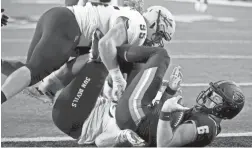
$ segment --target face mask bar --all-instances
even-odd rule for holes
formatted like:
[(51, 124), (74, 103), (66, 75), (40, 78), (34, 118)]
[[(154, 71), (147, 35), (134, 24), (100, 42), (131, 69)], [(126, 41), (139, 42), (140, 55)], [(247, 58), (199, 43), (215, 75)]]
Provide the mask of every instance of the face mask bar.
[(164, 47), (164, 44), (162, 39), (164, 38), (166, 41), (170, 41), (171, 40), (171, 36), (165, 31), (165, 26), (163, 25), (160, 26), (160, 20), (161, 14), (161, 10), (159, 10), (158, 15), (157, 22), (156, 20), (157, 24), (156, 22), (157, 27), (156, 28), (156, 32), (152, 34), (151, 38), (150, 40), (146, 39), (146, 43), (144, 43), (148, 46), (154, 46), (156, 43), (158, 46), (159, 47)]
[(215, 104), (216, 107), (216, 105), (220, 105), (223, 103), (219, 103), (219, 104), (212, 99), (213, 94), (214, 90), (213, 91), (212, 87), (210, 87), (206, 90), (201, 92), (198, 96), (196, 100), (196, 101), (198, 105), (206, 107), (205, 104), (207, 100), (209, 100)]

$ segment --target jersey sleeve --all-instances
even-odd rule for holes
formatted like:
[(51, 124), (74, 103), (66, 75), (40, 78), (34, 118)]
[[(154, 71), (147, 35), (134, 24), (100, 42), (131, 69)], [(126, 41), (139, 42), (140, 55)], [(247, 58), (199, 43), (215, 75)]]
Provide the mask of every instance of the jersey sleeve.
[[(127, 44), (138, 46), (144, 45), (143, 44), (147, 35), (147, 29), (145, 21), (143, 17), (138, 11), (134, 10), (122, 10), (117, 14), (112, 16), (110, 20), (110, 24), (109, 25), (111, 29), (115, 24), (116, 20), (120, 17), (124, 17), (126, 21), (125, 22), (125, 28), (127, 31)], [(125, 8), (121, 8), (119, 9), (123, 9)], [(127, 9), (129, 9), (128, 7)]]

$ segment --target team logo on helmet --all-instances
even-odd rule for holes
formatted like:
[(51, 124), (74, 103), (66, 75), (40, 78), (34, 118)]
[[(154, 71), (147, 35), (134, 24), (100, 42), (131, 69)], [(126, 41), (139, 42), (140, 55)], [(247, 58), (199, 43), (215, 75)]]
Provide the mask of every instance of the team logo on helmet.
[(240, 92), (238, 91), (234, 91), (233, 93), (233, 97), (232, 97), (234, 101), (238, 103), (242, 103), (244, 99), (244, 95)]

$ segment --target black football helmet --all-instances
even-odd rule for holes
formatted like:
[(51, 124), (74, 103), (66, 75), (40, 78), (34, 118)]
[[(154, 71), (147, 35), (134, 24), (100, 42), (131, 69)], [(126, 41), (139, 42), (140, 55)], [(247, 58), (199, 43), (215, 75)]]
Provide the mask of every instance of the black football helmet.
[[(244, 105), (245, 101), (245, 97), (242, 92), (239, 86), (233, 82), (229, 81), (222, 80), (214, 83), (211, 82), (209, 85), (211, 86), (206, 90), (201, 92), (197, 98), (196, 101), (198, 103), (200, 110), (201, 110), (206, 113), (211, 114), (218, 117), (222, 119), (231, 119), (235, 117), (242, 109)], [(219, 103), (219, 104), (215, 102), (216, 105), (212, 108), (208, 108), (204, 105), (206, 101), (206, 99), (209, 99), (214, 102), (214, 101), (210, 99), (210, 97), (214, 91), (216, 93), (223, 98), (222, 103)]]

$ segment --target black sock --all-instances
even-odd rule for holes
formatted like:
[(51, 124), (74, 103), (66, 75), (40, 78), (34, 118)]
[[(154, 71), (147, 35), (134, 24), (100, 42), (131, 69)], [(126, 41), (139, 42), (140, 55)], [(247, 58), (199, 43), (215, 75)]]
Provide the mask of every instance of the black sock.
[(7, 99), (4, 93), (1, 91), (1, 104), (5, 102), (6, 100), (7, 102)]

